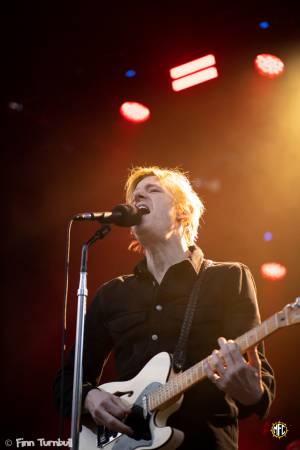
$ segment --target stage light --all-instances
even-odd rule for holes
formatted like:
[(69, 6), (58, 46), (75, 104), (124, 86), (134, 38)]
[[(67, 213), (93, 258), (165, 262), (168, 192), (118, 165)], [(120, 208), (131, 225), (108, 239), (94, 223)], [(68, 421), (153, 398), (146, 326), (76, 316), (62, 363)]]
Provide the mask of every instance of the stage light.
[(274, 55), (270, 54), (260, 54), (256, 56), (254, 64), (255, 64), (256, 69), (260, 75), (271, 78), (278, 76), (283, 73), (284, 68), (284, 64), (281, 59)]
[(264, 234), (264, 240), (267, 241), (271, 241), (273, 237), (272, 232), (268, 231), (267, 230)]
[(120, 110), (120, 114), (127, 120), (135, 123), (139, 123), (144, 122), (149, 119), (150, 115), (150, 110), (144, 105), (140, 103), (136, 102), (126, 102), (121, 105)]
[(136, 75), (136, 71), (133, 69), (129, 69), (128, 71), (127, 69), (124, 75), (128, 78), (131, 78), (135, 76)]
[(179, 91), (191, 87), (209, 80), (218, 77), (217, 69), (215, 67), (211, 67), (211, 68), (203, 70), (200, 71), (195, 73), (173, 81), (172, 83), (172, 87), (174, 91)]
[(215, 65), (216, 61), (214, 55), (210, 54), (205, 56), (189, 62), (176, 67), (170, 69), (170, 75), (172, 79), (176, 79), (195, 72), (209, 67)]
[(261, 21), (259, 24), (259, 26), (261, 29), (265, 29), (269, 28), (269, 22), (267, 21)]
[(286, 275), (287, 271), (286, 267), (281, 264), (273, 262), (274, 263), (268, 263), (262, 264), (260, 271), (263, 278), (268, 279), (273, 281), (275, 280), (279, 280), (283, 279)]
[(24, 108), (23, 104), (20, 102), (12, 101), (8, 103), (8, 107), (11, 111), (18, 112), (22, 112)]
[(215, 193), (220, 191), (221, 189), (221, 183), (220, 179), (216, 178), (212, 179), (196, 178), (192, 180), (192, 185), (198, 188), (204, 189)]
[(216, 67), (214, 66), (216, 62), (214, 55), (210, 54), (205, 56), (181, 65), (170, 69), (170, 75), (173, 80), (172, 83), (172, 87), (174, 91), (179, 91), (187, 88), (204, 82), (214, 78), (218, 77), (218, 73)]

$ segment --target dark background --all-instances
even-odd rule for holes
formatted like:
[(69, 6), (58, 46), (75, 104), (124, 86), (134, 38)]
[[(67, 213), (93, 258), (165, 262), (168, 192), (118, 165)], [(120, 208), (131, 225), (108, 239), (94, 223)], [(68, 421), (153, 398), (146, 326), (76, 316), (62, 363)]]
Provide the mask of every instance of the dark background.
[[(58, 416), (53, 406), (52, 383), (60, 361), (61, 319), (64, 284), (64, 264), (67, 220), (73, 214), (84, 211), (110, 210), (114, 205), (123, 201), (123, 187), (128, 168), (135, 165), (154, 164), (172, 167), (178, 166), (189, 172), (195, 188), (205, 203), (207, 210), (199, 235), (199, 244), (210, 259), (241, 261), (249, 265), (257, 284), (262, 319), (266, 318), (299, 296), (299, 233), (300, 145), (299, 124), (300, 102), (300, 22), (297, 7), (288, 2), (192, 2), (172, 2), (160, 4), (143, 2), (74, 2), (11, 2), (1, 9), (1, 47), (2, 73), (1, 118), (2, 188), (6, 229), (3, 233), (4, 265), (3, 326), (4, 341), (2, 410), (3, 438), (0, 445), (4, 448), (4, 439), (58, 439)], [(278, 332), (266, 341), (267, 354), (277, 377), (277, 396), (267, 421), (260, 422), (254, 417), (241, 422), (240, 449), (284, 449), (288, 443), (300, 438), (299, 361), (300, 326), (295, 326)], [(129, 273), (139, 257), (128, 252), (129, 230), (115, 228), (109, 236), (90, 251), (88, 284), (90, 301), (98, 285), (122, 273)], [(216, 55), (219, 78), (179, 93), (171, 91), (168, 69), (209, 53)], [(96, 224), (74, 224), (72, 235), (67, 349), (74, 339), (80, 248), (96, 229)], [(271, 80), (259, 76), (253, 66), (254, 56), (264, 52), (276, 54), (285, 62), (285, 72), (281, 77)], [(124, 100), (141, 101), (149, 106), (152, 116), (150, 121), (136, 126), (124, 121), (117, 111)], [(288, 268), (286, 279), (274, 282), (265, 280), (260, 275), (260, 264), (270, 261), (280, 262)], [(278, 419), (286, 422), (289, 429), (288, 436), (280, 441), (271, 436), (270, 425)], [(133, 79), (124, 78), (124, 70), (134, 68), (138, 75)], [(262, 31), (258, 25), (260, 20), (269, 20), (270, 28)], [(270, 243), (263, 240), (264, 231), (272, 231), (273, 239)], [(10, 102), (18, 102), (21, 111), (14, 110)]]

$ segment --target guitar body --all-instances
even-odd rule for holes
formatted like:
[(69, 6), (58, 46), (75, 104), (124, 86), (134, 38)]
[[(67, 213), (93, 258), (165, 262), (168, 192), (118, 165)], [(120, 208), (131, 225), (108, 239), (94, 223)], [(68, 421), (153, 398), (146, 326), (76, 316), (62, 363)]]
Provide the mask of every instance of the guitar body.
[[(184, 437), (184, 433), (166, 425), (168, 417), (179, 408), (182, 402), (183, 396), (163, 409), (148, 414), (146, 419), (142, 418), (143, 399), (144, 395), (156, 389), (161, 385), (164, 385), (172, 375), (171, 362), (170, 354), (163, 352), (153, 357), (135, 377), (128, 381), (107, 383), (98, 387), (101, 389), (118, 396), (140, 412), (141, 426), (137, 421), (135, 429), (144, 429), (140, 435), (136, 435), (132, 438), (126, 435), (122, 434), (115, 436), (113, 434), (105, 439), (101, 440), (102, 445), (99, 447), (107, 450), (139, 450), (158, 449), (169, 450), (178, 448), (183, 441)], [(79, 445), (79, 450), (96, 450), (99, 437), (98, 428), (95, 424), (88, 426), (83, 426), (80, 434)]]

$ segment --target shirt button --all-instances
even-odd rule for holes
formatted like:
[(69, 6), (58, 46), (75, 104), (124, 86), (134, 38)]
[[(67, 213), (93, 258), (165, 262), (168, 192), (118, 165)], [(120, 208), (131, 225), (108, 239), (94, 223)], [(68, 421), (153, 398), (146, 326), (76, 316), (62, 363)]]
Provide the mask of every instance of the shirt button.
[(154, 280), (153, 281), (152, 283), (154, 287), (156, 284)]
[(151, 336), (151, 338), (153, 341), (157, 341), (158, 339), (158, 335), (154, 334)]
[(161, 305), (160, 306), (159, 304), (155, 306), (155, 308), (157, 311), (161, 311), (163, 309)]

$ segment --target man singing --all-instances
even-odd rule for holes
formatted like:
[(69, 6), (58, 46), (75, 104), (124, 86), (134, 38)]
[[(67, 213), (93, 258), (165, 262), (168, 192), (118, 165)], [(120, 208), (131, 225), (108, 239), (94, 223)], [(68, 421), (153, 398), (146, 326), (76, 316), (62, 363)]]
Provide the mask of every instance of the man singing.
[[(147, 209), (150, 213), (143, 216), (140, 224), (132, 227), (133, 241), (129, 248), (143, 253), (144, 257), (136, 266), (133, 274), (121, 276), (101, 286), (88, 309), (85, 326), (82, 399), (83, 411), (89, 414), (97, 424), (105, 425), (109, 429), (131, 435), (133, 430), (122, 420), (130, 413), (129, 407), (119, 397), (97, 389), (99, 372), (110, 351), (114, 351), (118, 381), (132, 379), (153, 356), (162, 351), (173, 353), (179, 336), (187, 304), (204, 259), (201, 249), (195, 245), (198, 233), (199, 221), (204, 211), (204, 206), (185, 175), (178, 170), (162, 169), (158, 167), (137, 167), (131, 171), (126, 184), (126, 202)], [(238, 449), (238, 418), (246, 417), (253, 413), (262, 418), (266, 416), (274, 397), (275, 385), (273, 372), (264, 355), (263, 345), (251, 349), (244, 358), (232, 340), (260, 323), (255, 286), (249, 269), (241, 263), (229, 262), (211, 262), (205, 273), (189, 337), (186, 358), (186, 369), (212, 354), (211, 363), (205, 366), (207, 378), (186, 392), (181, 408), (169, 418), (168, 424), (185, 432), (185, 439), (180, 449), (229, 450)], [(64, 368), (64, 403), (66, 416), (71, 414), (74, 354), (72, 350)], [(60, 371), (54, 384), (56, 403), (60, 403)]]

